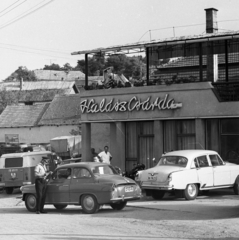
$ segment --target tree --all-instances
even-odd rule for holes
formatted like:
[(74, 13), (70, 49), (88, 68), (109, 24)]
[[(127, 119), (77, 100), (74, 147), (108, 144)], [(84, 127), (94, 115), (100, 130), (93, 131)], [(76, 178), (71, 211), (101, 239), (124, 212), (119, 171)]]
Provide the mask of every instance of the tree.
[[(118, 54), (120, 55), (112, 55), (108, 57), (101, 56), (97, 55), (93, 57), (89, 57), (88, 60), (88, 75), (91, 76), (95, 76), (98, 71), (100, 75), (103, 75), (103, 70), (108, 67), (113, 67), (113, 72), (117, 74), (124, 74), (128, 79), (131, 77), (138, 79), (144, 76), (145, 74), (145, 60), (146, 59), (141, 56), (137, 57), (139, 56), (127, 57), (127, 56), (123, 54)], [(76, 68), (80, 69), (83, 73), (86, 73), (85, 68), (85, 60), (78, 60)]]
[(0, 92), (0, 115), (4, 109), (5, 109), (7, 105), (14, 105), (18, 103), (19, 99), (19, 92), (17, 91), (7, 91), (4, 89), (3, 88)]
[(54, 64), (54, 63), (50, 65), (45, 65), (43, 69), (44, 70), (54, 70), (58, 71), (62, 69), (61, 68), (58, 64)]
[(72, 129), (69, 133), (74, 136), (79, 135), (81, 135), (81, 125), (80, 125), (75, 128), (77, 129)]
[(19, 81), (21, 78), (24, 81), (37, 81), (37, 78), (34, 72), (35, 71), (31, 71), (26, 68), (26, 67), (21, 66), (16, 70), (8, 77), (4, 80), (3, 80), (4, 82)]

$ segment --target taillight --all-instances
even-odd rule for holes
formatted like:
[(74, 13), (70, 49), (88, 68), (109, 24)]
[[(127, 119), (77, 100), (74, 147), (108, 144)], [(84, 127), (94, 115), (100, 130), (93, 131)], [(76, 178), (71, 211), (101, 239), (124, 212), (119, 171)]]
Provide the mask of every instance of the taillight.
[(117, 188), (115, 184), (113, 184), (112, 187), (112, 193), (111, 191), (112, 198), (117, 198), (118, 194)]

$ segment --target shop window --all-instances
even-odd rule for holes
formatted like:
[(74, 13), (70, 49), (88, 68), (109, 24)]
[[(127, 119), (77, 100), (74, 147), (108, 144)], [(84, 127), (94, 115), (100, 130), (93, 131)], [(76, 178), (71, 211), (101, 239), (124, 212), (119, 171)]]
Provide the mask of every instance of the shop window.
[(219, 120), (217, 119), (211, 119), (206, 121), (206, 148), (210, 150), (213, 150), (219, 152)]
[(164, 151), (180, 150), (187, 149), (195, 149), (196, 142), (195, 137), (195, 121), (193, 120), (181, 120), (179, 121), (166, 121), (164, 124)]
[(234, 163), (239, 164), (239, 119), (222, 119), (221, 122), (221, 157), (222, 157), (224, 161), (228, 161)]
[(154, 123), (153, 121), (149, 122), (130, 122), (126, 123), (126, 171), (130, 170), (138, 163), (142, 163), (146, 165), (146, 167), (149, 167), (153, 166), (153, 149), (154, 127)]

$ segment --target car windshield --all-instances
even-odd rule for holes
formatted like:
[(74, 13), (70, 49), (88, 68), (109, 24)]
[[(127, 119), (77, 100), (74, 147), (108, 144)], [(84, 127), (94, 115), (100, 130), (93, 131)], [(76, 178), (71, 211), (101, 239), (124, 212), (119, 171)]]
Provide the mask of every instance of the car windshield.
[(160, 162), (156, 165), (159, 166), (164, 165), (169, 166), (173, 166), (186, 167), (188, 161), (187, 158), (180, 156), (164, 156), (158, 161)]
[(106, 175), (106, 174), (109, 175), (107, 174), (113, 175), (117, 174), (116, 172), (111, 166), (107, 165), (102, 165), (104, 166), (96, 166), (92, 168), (91, 167), (91, 172), (92, 170), (93, 174)]

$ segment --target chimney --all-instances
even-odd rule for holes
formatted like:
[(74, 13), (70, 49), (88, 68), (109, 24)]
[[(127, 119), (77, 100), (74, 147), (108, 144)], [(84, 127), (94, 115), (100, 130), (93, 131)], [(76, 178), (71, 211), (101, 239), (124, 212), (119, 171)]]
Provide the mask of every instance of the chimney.
[(206, 33), (217, 33), (218, 29), (217, 18), (217, 12), (218, 10), (214, 8), (207, 8), (206, 10), (205, 8), (206, 14)]

